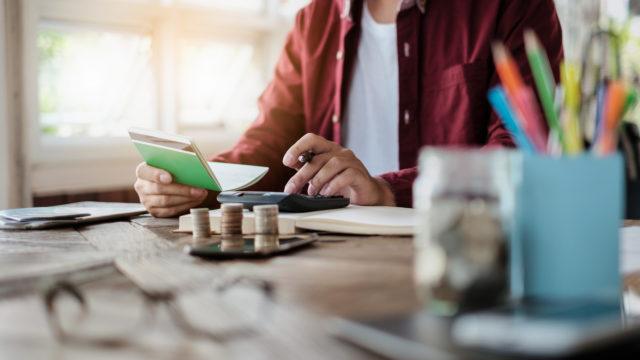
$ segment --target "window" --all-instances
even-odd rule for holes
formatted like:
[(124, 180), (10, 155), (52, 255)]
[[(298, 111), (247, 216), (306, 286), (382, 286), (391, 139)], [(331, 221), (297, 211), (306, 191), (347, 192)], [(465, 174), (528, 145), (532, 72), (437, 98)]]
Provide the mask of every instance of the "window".
[(296, 11), (309, 1), (263, 0), (228, 1), (224, 0), (37, 0), (37, 17), (37, 137), (45, 144), (52, 138), (65, 138), (67, 144), (81, 138), (124, 137), (129, 126), (153, 127), (173, 131), (188, 131), (192, 129), (213, 129), (239, 132), (257, 116), (257, 98), (266, 85), (272, 71), (273, 54), (277, 54)]
[(217, 41), (206, 39), (183, 39), (180, 44), (179, 75), (179, 110), (178, 121), (185, 127), (197, 125), (206, 126), (230, 127), (238, 130), (245, 126), (248, 119), (254, 119), (257, 115), (256, 101), (264, 87), (266, 80), (256, 56), (256, 48), (255, 44), (238, 41)]
[(258, 114), (257, 99), (266, 86), (296, 12), (310, 0), (33, 0), (20, 2), (22, 9), (25, 109), (26, 124), (25, 139), (29, 154), (31, 187), (34, 194), (43, 195), (64, 192), (78, 192), (130, 186), (133, 180), (133, 170), (140, 159), (126, 136), (126, 129), (132, 126), (148, 127), (192, 136), (208, 155), (227, 149)]
[(72, 27), (52, 26), (39, 26), (38, 36), (39, 96), (40, 129), (41, 135), (62, 137), (79, 136), (88, 136), (97, 137), (122, 135), (127, 127), (134, 125), (145, 127), (154, 127), (156, 112), (156, 99), (154, 95), (154, 79), (151, 63), (151, 36), (144, 34), (102, 31)]

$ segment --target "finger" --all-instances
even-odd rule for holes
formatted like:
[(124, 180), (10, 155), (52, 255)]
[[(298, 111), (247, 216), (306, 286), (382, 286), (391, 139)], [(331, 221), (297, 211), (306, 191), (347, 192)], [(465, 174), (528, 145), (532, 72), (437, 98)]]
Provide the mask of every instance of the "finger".
[(136, 169), (136, 174), (137, 178), (142, 179), (149, 181), (166, 184), (170, 184), (173, 180), (171, 174), (164, 170), (152, 167), (143, 162), (138, 165)]
[(147, 208), (169, 208), (183, 205), (194, 202), (198, 200), (191, 197), (178, 196), (172, 195), (152, 195), (144, 197), (144, 203)]
[(297, 169), (300, 165), (297, 158), (302, 154), (309, 151), (313, 152), (315, 154), (320, 154), (329, 152), (339, 147), (339, 145), (320, 136), (308, 133), (302, 137), (288, 149), (283, 158), (283, 164), (289, 167)]
[(338, 195), (342, 195), (348, 193), (349, 188), (358, 181), (358, 176), (362, 176), (362, 174), (352, 168), (347, 168), (336, 176), (330, 181), (326, 184), (320, 192), (321, 195), (327, 196)]
[(207, 195), (207, 190), (192, 187), (176, 183), (170, 184), (161, 184), (146, 180), (137, 180), (135, 186), (139, 194), (148, 195), (173, 195), (197, 198)]
[(291, 177), (284, 188), (284, 192), (289, 193), (296, 193), (300, 191), (304, 186), (317, 173), (332, 156), (330, 153), (325, 153), (314, 157), (311, 161), (305, 164), (300, 169), (296, 174)]
[(346, 169), (355, 165), (354, 161), (349, 161), (352, 159), (347, 159), (340, 157), (333, 157), (315, 174), (313, 178), (308, 181), (310, 185), (308, 189), (308, 195), (315, 195), (328, 183), (336, 176)]

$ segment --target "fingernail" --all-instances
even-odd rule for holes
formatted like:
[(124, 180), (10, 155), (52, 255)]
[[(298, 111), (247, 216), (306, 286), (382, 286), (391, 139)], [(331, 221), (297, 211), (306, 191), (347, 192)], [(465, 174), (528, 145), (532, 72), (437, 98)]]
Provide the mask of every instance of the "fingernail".
[(163, 183), (167, 184), (171, 182), (171, 176), (167, 174), (161, 174), (160, 177), (160, 181)]
[(286, 165), (287, 164), (291, 164), (293, 162), (294, 158), (292, 155), (287, 153), (284, 157), (283, 159), (283, 163)]
[(284, 192), (287, 193), (292, 193), (295, 185), (292, 183), (287, 183), (284, 189)]

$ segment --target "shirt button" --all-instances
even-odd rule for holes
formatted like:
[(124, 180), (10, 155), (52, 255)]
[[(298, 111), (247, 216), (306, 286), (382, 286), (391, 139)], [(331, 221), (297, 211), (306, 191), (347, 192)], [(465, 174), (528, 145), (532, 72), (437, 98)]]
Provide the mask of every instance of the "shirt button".
[(410, 57), (410, 44), (407, 42), (405, 42), (404, 45), (404, 54), (406, 58)]
[(334, 114), (331, 119), (332, 122), (334, 123), (338, 123), (339, 121), (339, 117), (335, 114)]
[(410, 114), (409, 110), (405, 110), (404, 113), (404, 121), (405, 125), (408, 125), (410, 121)]
[(342, 60), (343, 56), (344, 55), (342, 50), (338, 50), (340, 51), (337, 51), (336, 55), (336, 59), (338, 60)]

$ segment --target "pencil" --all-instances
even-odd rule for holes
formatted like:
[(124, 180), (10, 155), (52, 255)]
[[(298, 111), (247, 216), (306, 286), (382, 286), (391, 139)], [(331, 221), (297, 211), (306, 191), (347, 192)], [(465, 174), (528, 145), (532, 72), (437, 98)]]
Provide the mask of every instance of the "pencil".
[(546, 144), (544, 131), (541, 127), (541, 118), (536, 103), (535, 95), (525, 84), (519, 71), (517, 64), (504, 45), (500, 42), (493, 42), (492, 47), (494, 60), (497, 72), (505, 89), (511, 104), (522, 123), (522, 127), (532, 143), (538, 151), (544, 152), (546, 148)]
[(504, 90), (501, 86), (497, 86), (489, 90), (488, 98), (494, 110), (498, 115), (507, 129), (511, 134), (517, 146), (525, 152), (528, 153), (534, 153), (536, 150), (527, 137), (521, 126), (512, 106), (511, 106)]
[(563, 140), (563, 133), (559, 121), (558, 115), (554, 108), (555, 90), (556, 85), (546, 52), (541, 45), (539, 40), (532, 30), (526, 30), (524, 33), (525, 48), (535, 83), (543, 110), (550, 129), (554, 132), (564, 147), (566, 147)]
[(561, 80), (565, 95), (564, 102), (565, 106), (561, 116), (561, 125), (564, 131), (565, 149), (568, 154), (577, 154), (583, 152), (583, 142), (579, 119), (580, 105), (579, 70), (575, 64), (563, 61), (561, 64)]
[(508, 94), (513, 94), (523, 87), (524, 83), (521, 76), (516, 63), (512, 58), (504, 45), (499, 42), (494, 42), (492, 45), (494, 60), (499, 77)]
[(617, 129), (623, 113), (627, 92), (626, 88), (623, 82), (617, 80), (611, 82), (608, 87), (606, 93), (604, 113), (603, 114), (602, 133), (596, 148), (597, 152), (603, 155), (609, 154), (615, 150), (617, 138)]

